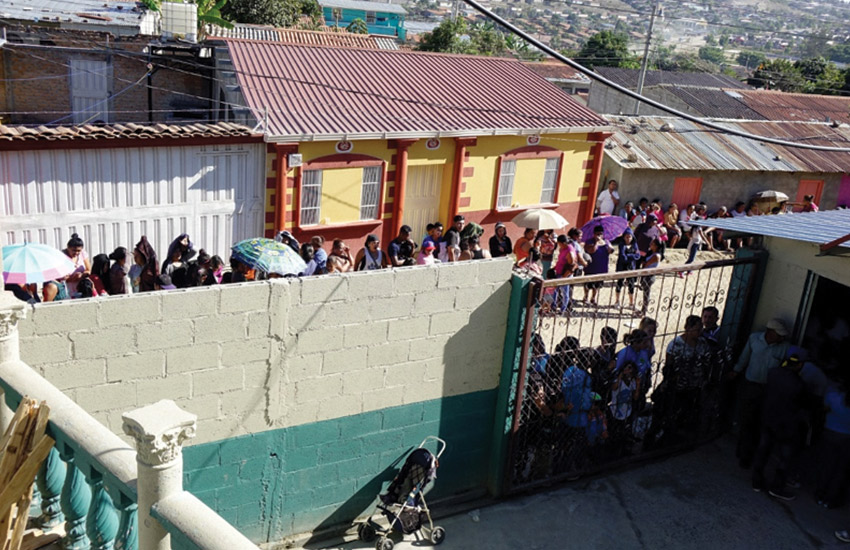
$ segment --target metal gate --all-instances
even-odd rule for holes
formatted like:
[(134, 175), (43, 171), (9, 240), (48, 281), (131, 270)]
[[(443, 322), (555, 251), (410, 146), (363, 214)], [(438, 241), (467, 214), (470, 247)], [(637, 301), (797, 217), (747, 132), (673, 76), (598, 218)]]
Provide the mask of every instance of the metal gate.
[[(759, 258), (740, 258), (674, 267), (543, 281), (535, 278), (529, 290), (512, 421), (505, 484), (508, 493), (563, 479), (568, 479), (683, 449), (715, 437), (727, 426), (731, 388), (725, 376), (733, 365), (732, 359), (746, 341), (749, 303)], [(717, 308), (717, 329), (696, 337), (697, 323), (691, 316), (713, 315), (711, 308)]]

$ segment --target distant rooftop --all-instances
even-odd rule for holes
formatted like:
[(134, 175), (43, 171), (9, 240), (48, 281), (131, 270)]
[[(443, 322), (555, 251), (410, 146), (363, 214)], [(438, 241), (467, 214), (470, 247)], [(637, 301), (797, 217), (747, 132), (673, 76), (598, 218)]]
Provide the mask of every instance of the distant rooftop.
[(542, 77), (553, 82), (585, 82), (589, 84), (591, 80), (587, 76), (567, 65), (559, 62), (524, 62), (524, 65)]
[[(827, 211), (779, 215), (768, 215), (747, 217), (701, 220), (688, 223), (699, 226), (714, 227), (729, 231), (766, 236), (819, 244), (825, 244), (850, 234), (850, 210), (845, 209)], [(850, 248), (850, 241), (838, 245), (843, 248)]]
[(392, 37), (351, 33), (342, 29), (327, 27), (320, 31), (316, 31), (287, 28), (278, 28), (262, 25), (249, 25), (236, 23), (232, 29), (228, 29), (213, 25), (207, 27), (209, 36), (213, 37), (268, 41), (295, 44), (358, 48), (395, 50), (399, 49), (398, 43)]
[(389, 13), (406, 14), (406, 10), (401, 6), (396, 4), (380, 2), (374, 2), (362, 0), (318, 0), (319, 5), (324, 7), (381, 12)]
[(42, 126), (0, 125), (0, 141), (58, 141), (133, 138), (151, 139), (166, 138), (229, 137), (252, 137), (257, 135), (248, 126), (222, 122), (216, 123), (172, 124), (122, 124), (94, 125)]
[(0, 0), (0, 19), (25, 23), (43, 24), (55, 27), (72, 29), (112, 31), (121, 34), (155, 34), (158, 14), (146, 9), (143, 4), (130, 1), (108, 0)]
[[(725, 75), (693, 72), (663, 71), (647, 71), (644, 86), (670, 85), (675, 86), (692, 86), (712, 88), (729, 88), (748, 89), (749, 87), (735, 79)], [(598, 67), (593, 70), (608, 79), (622, 86), (636, 90), (638, 81), (640, 70), (609, 67)]]

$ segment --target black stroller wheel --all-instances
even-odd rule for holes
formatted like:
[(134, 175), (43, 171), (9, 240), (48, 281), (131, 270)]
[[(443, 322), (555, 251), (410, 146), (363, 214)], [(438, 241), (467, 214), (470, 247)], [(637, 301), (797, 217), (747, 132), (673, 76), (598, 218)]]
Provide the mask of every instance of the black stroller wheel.
[(440, 545), (445, 539), (446, 534), (445, 529), (437, 525), (430, 533), (430, 539), (433, 545)]
[(362, 523), (358, 528), (358, 537), (360, 541), (369, 543), (375, 539), (376, 534), (376, 530), (372, 525), (368, 523)]
[(394, 542), (390, 539), (386, 537), (381, 537), (378, 541), (375, 546), (376, 550), (392, 550), (394, 547)]

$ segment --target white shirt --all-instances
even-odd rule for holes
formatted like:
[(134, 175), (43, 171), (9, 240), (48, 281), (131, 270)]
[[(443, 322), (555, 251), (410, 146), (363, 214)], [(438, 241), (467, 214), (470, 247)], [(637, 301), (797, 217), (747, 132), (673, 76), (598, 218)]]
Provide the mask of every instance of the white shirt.
[(731, 212), (731, 216), (734, 218), (743, 217), (747, 217), (747, 213), (745, 212), (737, 212), (739, 211), (733, 209)]
[(615, 191), (611, 191), (607, 189), (601, 192), (596, 202), (597, 206), (599, 209), (600, 213), (613, 214), (616, 206), (614, 201), (620, 199), (619, 194)]

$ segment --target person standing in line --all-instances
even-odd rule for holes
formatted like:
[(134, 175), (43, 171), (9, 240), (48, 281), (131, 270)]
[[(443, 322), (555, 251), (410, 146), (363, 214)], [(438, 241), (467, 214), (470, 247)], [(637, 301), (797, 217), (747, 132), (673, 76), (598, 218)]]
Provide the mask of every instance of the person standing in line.
[[(91, 265), (90, 260), (84, 248), (84, 243), (77, 233), (73, 233), (66, 247), (63, 251), (71, 260), (75, 266), (75, 270), (64, 279), (66, 289), (68, 297), (74, 297), (77, 292), (76, 286), (81, 279), (90, 274), (91, 270)], [(53, 301), (46, 299), (44, 301)]]
[(491, 256), (495, 258), (506, 256), (511, 253), (513, 249), (511, 240), (507, 235), (507, 231), (506, 227), (503, 223), (499, 222), (495, 224), (495, 234), (489, 238), (489, 245)]
[(819, 208), (817, 204), (814, 203), (814, 195), (810, 194), (804, 196), (803, 201), (802, 212), (818, 212)]
[[(664, 245), (657, 239), (653, 239), (650, 243), (648, 252), (643, 261), (643, 269), (650, 269), (657, 268), (662, 258), (660, 251)], [(640, 285), (643, 292), (643, 302), (638, 314), (643, 315), (647, 313), (650, 301), (651, 287), (655, 281), (655, 275), (640, 277)]]
[(124, 247), (118, 247), (109, 255), (109, 259), (114, 261), (109, 272), (109, 277), (110, 283), (110, 295), (130, 294), (132, 285), (128, 276), (129, 269), (126, 265), (127, 255), (127, 249)]
[(751, 467), (759, 437), (759, 422), (763, 404), (768, 372), (782, 363), (787, 353), (788, 345), (785, 339), (790, 333), (782, 319), (774, 318), (768, 322), (764, 331), (751, 334), (729, 377), (733, 380), (744, 374), (738, 391), (739, 433), (736, 453), (740, 466), (746, 469)]
[(354, 262), (351, 256), (349, 248), (345, 242), (341, 239), (334, 239), (331, 253), (328, 258), (328, 272), (345, 272), (352, 271), (354, 266)]
[(535, 231), (533, 228), (525, 228), (522, 238), (519, 238), (515, 244), (513, 251), (516, 258), (516, 263), (517, 265), (527, 257), (530, 250), (534, 247)]
[(318, 275), (327, 273), (327, 265), (328, 255), (323, 248), (324, 242), (324, 238), (319, 235), (311, 237), (311, 244), (313, 248), (313, 260), (316, 264), (316, 268), (314, 274)]
[(461, 236), (460, 234), (463, 229), (465, 223), (465, 219), (463, 215), (458, 214), (453, 219), (453, 223), (443, 236), (440, 242), (440, 246), (438, 258), (443, 262), (455, 262), (459, 260), (461, 251), (460, 248)]
[(600, 193), (596, 201), (596, 205), (599, 215), (613, 215), (620, 201), (620, 197), (617, 191), (618, 187), (618, 182), (612, 179), (608, 183), (607, 188)]
[(386, 256), (380, 248), (380, 240), (377, 235), (369, 234), (365, 241), (364, 248), (359, 251), (355, 259), (355, 271), (368, 270), (376, 270), (386, 268), (388, 264)]
[(539, 250), (541, 257), (542, 267), (542, 271), (544, 275), (548, 272), (552, 265), (555, 251), (557, 247), (556, 236), (553, 229), (548, 229), (537, 232), (535, 239), (539, 244)]
[[(586, 242), (585, 251), (591, 256), (592, 260), (585, 270), (585, 275), (596, 275), (607, 274), (609, 269), (609, 255), (615, 251), (610, 243), (604, 238), (604, 229), (600, 224), (593, 228), (593, 237)], [(599, 289), (604, 285), (602, 281), (593, 282), (587, 283), (586, 287), (589, 291), (588, 304), (596, 308)]]
[[(627, 228), (619, 240), (618, 245), (618, 255), (616, 267), (616, 272), (631, 271), (637, 269), (637, 263), (641, 258), (640, 253), (634, 240), (634, 235), (631, 229)], [(629, 296), (630, 308), (634, 309), (635, 305), (635, 284), (637, 279), (633, 276), (625, 279), (618, 279), (616, 283), (615, 300), (618, 307), (622, 307), (621, 298), (621, 292), (624, 285), (627, 287)]]

